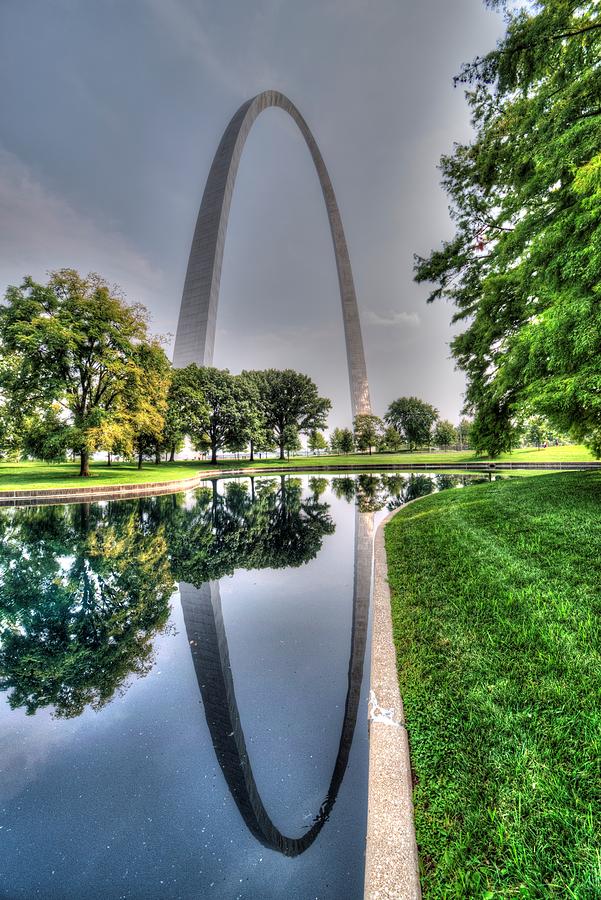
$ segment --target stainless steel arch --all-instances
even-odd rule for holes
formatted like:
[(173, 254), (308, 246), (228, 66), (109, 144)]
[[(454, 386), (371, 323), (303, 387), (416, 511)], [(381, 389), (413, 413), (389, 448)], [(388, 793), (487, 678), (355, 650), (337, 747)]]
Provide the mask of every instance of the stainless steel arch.
[(174, 354), (174, 366), (180, 368), (189, 364), (212, 365), (221, 270), (230, 205), (236, 176), (245, 141), (255, 120), (265, 108), (280, 107), (291, 116), (301, 131), (312, 157), (320, 183), (328, 216), (335, 254), (342, 308), (353, 416), (371, 412), (371, 408), (364, 352), (354, 283), (344, 230), (332, 184), (318, 146), (302, 115), (286, 96), (276, 91), (265, 91), (244, 103), (231, 120), (224, 133), (214, 158), (207, 180), (193, 237), (179, 315)]

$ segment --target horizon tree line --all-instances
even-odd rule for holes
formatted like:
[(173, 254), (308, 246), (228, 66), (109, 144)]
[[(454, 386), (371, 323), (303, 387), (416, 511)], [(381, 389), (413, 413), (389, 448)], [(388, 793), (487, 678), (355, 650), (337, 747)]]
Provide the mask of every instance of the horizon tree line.
[[(140, 469), (145, 458), (173, 460), (188, 438), (196, 451), (209, 454), (215, 464), (221, 451), (247, 452), (251, 462), (257, 453), (277, 451), (280, 459), (301, 449), (301, 434), (313, 453), (328, 449), (335, 453), (412, 450), (434, 444), (442, 448), (471, 442), (472, 423), (464, 418), (457, 427), (440, 417), (436, 408), (416, 397), (401, 397), (390, 404), (383, 418), (366, 414), (355, 416), (352, 428), (333, 428), (329, 443), (323, 434), (331, 404), (309, 376), (290, 369), (246, 370), (235, 376), (226, 369), (193, 365), (174, 370), (166, 355), (162, 339), (148, 333), (148, 311), (140, 304), (130, 304), (98, 274), (83, 277), (71, 268), (53, 272), (45, 286), (27, 276), (19, 287), (10, 286), (0, 310), (0, 453), (52, 461), (65, 460), (68, 451), (80, 458), (80, 476), (89, 476), (91, 455), (106, 451), (108, 465), (114, 456), (137, 460)], [(550, 425), (539, 416), (529, 430), (532, 435), (551, 434)]]

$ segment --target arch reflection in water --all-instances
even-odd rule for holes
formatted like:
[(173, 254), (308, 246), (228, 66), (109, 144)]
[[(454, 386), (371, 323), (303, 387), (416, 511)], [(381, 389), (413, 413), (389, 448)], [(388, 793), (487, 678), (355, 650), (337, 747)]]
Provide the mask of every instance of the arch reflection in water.
[(184, 582), (180, 583), (180, 596), (188, 640), (207, 721), (217, 758), (231, 794), (248, 829), (263, 845), (288, 856), (297, 856), (305, 851), (315, 840), (327, 819), (334, 804), (346, 770), (356, 724), (361, 690), (367, 634), (371, 583), (373, 532), (373, 513), (360, 511), (357, 506), (355, 516), (354, 567), (350, 648), (347, 689), (343, 721), (336, 759), (327, 792), (310, 828), (300, 837), (284, 835), (274, 824), (261, 798), (253, 773), (238, 709), (221, 606), (219, 583), (215, 581), (206, 582), (198, 587)]

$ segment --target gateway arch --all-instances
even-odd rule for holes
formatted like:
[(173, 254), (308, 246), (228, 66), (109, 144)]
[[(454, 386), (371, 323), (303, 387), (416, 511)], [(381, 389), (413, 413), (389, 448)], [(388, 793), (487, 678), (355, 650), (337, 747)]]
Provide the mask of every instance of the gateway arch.
[(173, 364), (177, 369), (192, 364), (212, 366), (222, 261), (230, 207), (237, 171), (245, 142), (253, 124), (262, 111), (270, 107), (277, 107), (287, 112), (296, 123), (310, 151), (323, 194), (331, 232), (338, 276), (348, 367), (353, 416), (372, 413), (357, 301), (346, 239), (333, 187), (318, 146), (307, 124), (297, 108), (285, 95), (276, 91), (265, 91), (244, 103), (232, 118), (223, 135), (209, 172), (193, 237), (184, 286), (176, 335)]

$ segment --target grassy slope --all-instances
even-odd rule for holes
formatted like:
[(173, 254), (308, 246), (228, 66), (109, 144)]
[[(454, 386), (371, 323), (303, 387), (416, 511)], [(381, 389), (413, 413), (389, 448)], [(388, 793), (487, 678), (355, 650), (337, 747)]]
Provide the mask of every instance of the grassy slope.
[(405, 704), (415, 776), (416, 825), (425, 897), (571, 897), (579, 900), (601, 896), (599, 857), (601, 814), (601, 645), (601, 472), (548, 475), (533, 479), (503, 481), (441, 493), (408, 506), (387, 526), (386, 537), (400, 684)]
[[(279, 467), (289, 468), (301, 465), (327, 469), (331, 465), (363, 466), (367, 464), (392, 463), (407, 468), (413, 463), (426, 463), (433, 466), (440, 462), (468, 462), (477, 459), (471, 451), (458, 452), (414, 453), (360, 455), (356, 454), (338, 456), (300, 457), (283, 462), (272, 459), (255, 461), (252, 468)], [(115, 463), (110, 467), (94, 461), (91, 468), (90, 484), (140, 483), (158, 481), (165, 481), (189, 477), (199, 471), (215, 471), (215, 467), (205, 463), (190, 461), (160, 464), (146, 463), (140, 472), (133, 463)], [(79, 465), (75, 463), (51, 464), (32, 462), (15, 463), (9, 462), (0, 462), (0, 490), (48, 488), (62, 486), (77, 486), (88, 483), (78, 476)], [(512, 454), (506, 454), (499, 459), (517, 461), (587, 461), (593, 458), (584, 447), (567, 446), (563, 447), (552, 447), (538, 451), (530, 449), (516, 451)], [(249, 466), (247, 460), (227, 460), (219, 462), (218, 469), (234, 469)]]

